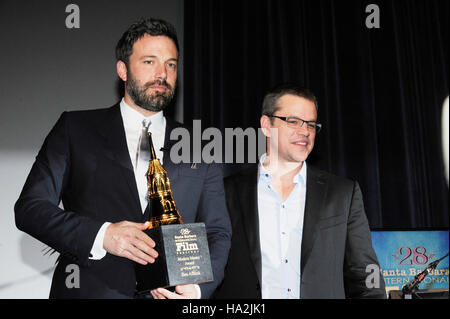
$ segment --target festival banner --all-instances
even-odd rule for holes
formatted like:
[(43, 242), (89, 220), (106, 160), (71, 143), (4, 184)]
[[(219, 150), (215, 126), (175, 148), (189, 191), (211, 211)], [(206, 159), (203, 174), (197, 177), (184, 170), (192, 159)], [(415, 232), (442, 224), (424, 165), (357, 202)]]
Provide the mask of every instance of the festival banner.
[[(372, 231), (372, 236), (373, 246), (380, 264), (382, 274), (384, 278), (387, 292), (391, 290), (399, 290), (423, 270), (425, 269), (428, 264), (444, 256), (449, 251), (449, 233), (447, 229), (446, 231)], [(419, 289), (449, 289), (449, 258), (445, 257), (438, 265), (422, 282), (419, 286)]]

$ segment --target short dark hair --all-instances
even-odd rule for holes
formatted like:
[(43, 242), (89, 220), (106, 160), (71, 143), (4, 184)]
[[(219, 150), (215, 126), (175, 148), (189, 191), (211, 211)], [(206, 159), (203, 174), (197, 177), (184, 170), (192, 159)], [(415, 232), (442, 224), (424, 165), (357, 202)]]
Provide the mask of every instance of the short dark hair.
[(146, 34), (153, 36), (165, 36), (169, 38), (174, 42), (178, 52), (179, 52), (179, 48), (176, 31), (173, 25), (166, 21), (160, 19), (150, 18), (141, 18), (141, 19), (132, 24), (124, 33), (118, 42), (116, 46), (116, 59), (124, 62), (128, 67), (129, 58), (132, 53), (133, 46), (135, 42), (141, 38)]
[(262, 111), (262, 115), (271, 116), (278, 110), (278, 102), (281, 97), (288, 94), (293, 95), (304, 98), (314, 103), (318, 113), (318, 104), (316, 96), (312, 93), (309, 89), (292, 84), (287, 83), (279, 85), (274, 88), (270, 89), (266, 94), (263, 101)]

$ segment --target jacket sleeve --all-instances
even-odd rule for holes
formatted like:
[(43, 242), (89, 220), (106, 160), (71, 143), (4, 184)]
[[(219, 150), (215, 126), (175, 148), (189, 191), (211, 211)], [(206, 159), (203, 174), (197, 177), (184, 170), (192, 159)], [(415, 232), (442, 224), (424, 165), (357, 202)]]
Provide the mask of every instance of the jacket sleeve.
[[(356, 181), (354, 184), (348, 220), (344, 267), (344, 277), (346, 298), (377, 298), (386, 299), (385, 284), (379, 265), (377, 257), (372, 246), (371, 235), (364, 207), (362, 194), (359, 186)], [(377, 274), (374, 273), (374, 268)]]
[(231, 241), (231, 224), (225, 200), (225, 195), (223, 181), (223, 176), (221, 167), (216, 164), (209, 164), (200, 202), (199, 211), (197, 222), (205, 222), (209, 246), (212, 270), (213, 270), (214, 281), (209, 283), (201, 284), (200, 286), (203, 299), (209, 298), (222, 280), (224, 276), (224, 269), (227, 262)]
[(64, 193), (70, 186), (70, 141), (68, 113), (64, 112), (46, 138), (38, 154), (15, 206), (15, 220), (17, 228), (41, 241), (58, 252), (63, 256), (69, 257), (75, 262), (81, 265), (87, 265), (89, 261), (89, 254), (96, 235), (102, 224), (87, 217), (71, 211), (64, 210), (58, 206)]

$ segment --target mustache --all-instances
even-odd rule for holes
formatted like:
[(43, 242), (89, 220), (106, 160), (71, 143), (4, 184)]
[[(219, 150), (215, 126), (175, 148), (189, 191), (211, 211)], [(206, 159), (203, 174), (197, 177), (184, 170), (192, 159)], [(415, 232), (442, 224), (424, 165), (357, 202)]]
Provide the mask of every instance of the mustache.
[(171, 85), (169, 84), (164, 80), (161, 80), (159, 79), (152, 82), (147, 82), (145, 85), (145, 89), (146, 89), (154, 85), (164, 86), (165, 87), (170, 90), (172, 90), (173, 89)]

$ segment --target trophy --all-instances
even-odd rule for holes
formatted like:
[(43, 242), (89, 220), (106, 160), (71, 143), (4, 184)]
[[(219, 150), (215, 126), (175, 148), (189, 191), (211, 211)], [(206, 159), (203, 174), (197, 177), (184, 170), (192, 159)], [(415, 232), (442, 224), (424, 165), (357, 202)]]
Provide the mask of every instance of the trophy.
[(147, 174), (148, 196), (148, 202), (150, 213), (149, 228), (143, 231), (155, 241), (155, 250), (159, 253), (153, 264), (142, 265), (136, 263), (137, 293), (146, 293), (153, 289), (160, 287), (166, 288), (182, 284), (203, 283), (213, 280), (207, 237), (204, 223), (198, 223), (184, 224), (173, 198), (168, 174), (156, 156), (150, 131), (149, 133), (150, 157)]

